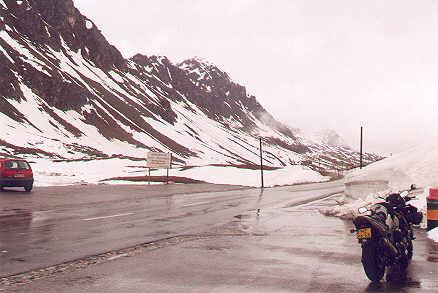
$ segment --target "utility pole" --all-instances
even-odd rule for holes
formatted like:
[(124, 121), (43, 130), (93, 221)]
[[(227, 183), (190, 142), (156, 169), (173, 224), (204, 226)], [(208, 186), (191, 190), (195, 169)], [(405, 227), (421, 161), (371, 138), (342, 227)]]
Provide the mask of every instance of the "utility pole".
[(261, 178), (261, 188), (264, 188), (264, 184), (263, 171), (263, 164), (262, 147), (262, 139), (260, 136), (260, 162)]
[(361, 125), (360, 136), (360, 169), (362, 169), (363, 165), (363, 128)]

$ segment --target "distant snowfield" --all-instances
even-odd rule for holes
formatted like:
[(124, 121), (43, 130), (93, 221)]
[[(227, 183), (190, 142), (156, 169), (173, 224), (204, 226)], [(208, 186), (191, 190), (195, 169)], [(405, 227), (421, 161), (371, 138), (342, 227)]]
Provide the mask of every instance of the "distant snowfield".
[[(177, 171), (182, 176), (214, 183), (249, 186), (256, 187), (261, 186), (261, 174), (260, 170), (243, 169), (234, 167), (226, 167), (207, 166), (203, 167), (198, 167), (183, 171)], [(325, 177), (314, 171), (304, 166), (290, 166), (276, 170), (264, 170), (263, 173), (265, 187), (269, 187), (281, 185), (287, 185), (300, 183), (304, 183), (328, 181), (330, 177)]]
[[(351, 198), (346, 198), (343, 204), (331, 208), (320, 210), (323, 214), (345, 218), (352, 218), (357, 212), (358, 208), (368, 206), (380, 201), (379, 196), (384, 196), (393, 192), (397, 192), (408, 189), (411, 184), (416, 184), (418, 188), (416, 195), (416, 199), (409, 202), (423, 212), (423, 221), (420, 226), (425, 229), (427, 225), (427, 204), (426, 197), (429, 196), (429, 188), (438, 188), (438, 142), (438, 138), (433, 141), (399, 154), (375, 163), (366, 167), (361, 170), (356, 170), (350, 173), (346, 178), (345, 184), (356, 183), (359, 187), (361, 183), (363, 188), (357, 187), (352, 191)], [(371, 193), (365, 195), (361, 194), (361, 190), (367, 190), (367, 185), (374, 181), (388, 181), (388, 186), (387, 190)], [(438, 228), (428, 231), (428, 237), (438, 242)]]
[[(111, 159), (102, 159), (86, 161), (61, 161), (59, 162), (46, 159), (30, 159), (35, 179), (35, 186), (53, 186), (77, 184), (100, 184), (103, 180), (116, 177), (129, 177), (146, 176), (150, 173), (146, 167), (146, 161), (138, 161), (127, 159), (113, 158)], [(261, 184), (261, 179), (260, 170), (243, 169), (235, 167), (209, 166), (200, 166), (190, 168), (185, 170), (181, 168), (173, 168), (169, 170), (169, 176), (173, 176), (186, 177), (211, 183), (218, 184), (223, 184), (240, 185), (254, 187), (259, 187)], [(326, 177), (304, 166), (289, 166), (284, 168), (276, 170), (264, 170), (264, 186), (268, 187), (293, 184), (328, 181), (330, 177)], [(150, 176), (166, 176), (166, 170), (153, 170)], [(105, 181), (106, 184), (129, 184), (129, 181)], [(134, 182), (136, 185), (140, 182)]]

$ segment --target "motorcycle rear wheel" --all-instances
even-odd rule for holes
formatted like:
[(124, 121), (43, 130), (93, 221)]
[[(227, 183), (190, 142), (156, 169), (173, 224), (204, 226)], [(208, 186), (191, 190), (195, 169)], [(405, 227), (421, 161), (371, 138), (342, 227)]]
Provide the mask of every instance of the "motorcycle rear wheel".
[(365, 273), (369, 279), (373, 282), (378, 282), (382, 279), (385, 272), (385, 265), (377, 247), (374, 243), (368, 243), (363, 245), (362, 250), (362, 262)]

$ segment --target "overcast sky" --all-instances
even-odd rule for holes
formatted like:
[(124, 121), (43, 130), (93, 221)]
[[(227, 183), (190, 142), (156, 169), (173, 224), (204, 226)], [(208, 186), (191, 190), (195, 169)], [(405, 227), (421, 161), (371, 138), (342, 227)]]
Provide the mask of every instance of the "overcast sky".
[(388, 154), (399, 152), (426, 139), (437, 139), (438, 129), (438, 0), (366, 0), (159, 0), (73, 0), (77, 8), (100, 28), (108, 41), (116, 46), (127, 59), (138, 52), (147, 55), (164, 55), (175, 63), (196, 56), (206, 59), (228, 73), (233, 80), (245, 86), (273, 116), (291, 126), (306, 129), (320, 129), (329, 128), (338, 132), (353, 147), (359, 146), (360, 125), (364, 127), (364, 150)]

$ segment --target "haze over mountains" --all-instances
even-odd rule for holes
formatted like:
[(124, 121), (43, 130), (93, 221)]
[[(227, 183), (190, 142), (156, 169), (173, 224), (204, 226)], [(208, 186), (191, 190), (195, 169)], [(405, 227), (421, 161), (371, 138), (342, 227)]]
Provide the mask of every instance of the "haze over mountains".
[[(343, 144), (337, 133), (327, 132), (316, 140), (304, 137), (300, 132), (277, 121), (246, 89), (229, 78), (228, 74), (202, 58), (190, 58), (180, 64), (174, 64), (165, 57), (137, 55), (125, 60), (117, 49), (107, 42), (101, 31), (75, 8), (71, 0), (0, 0), (0, 155), (34, 157), (68, 160), (96, 158), (122, 157), (145, 158), (148, 151), (172, 152), (176, 165), (232, 164), (237, 165), (260, 165), (259, 150), (259, 137), (263, 140), (264, 164), (275, 167), (299, 164), (305, 164), (314, 169), (344, 169), (359, 165), (359, 154)], [(365, 154), (363, 162), (368, 163), (382, 158), (374, 154)]]

